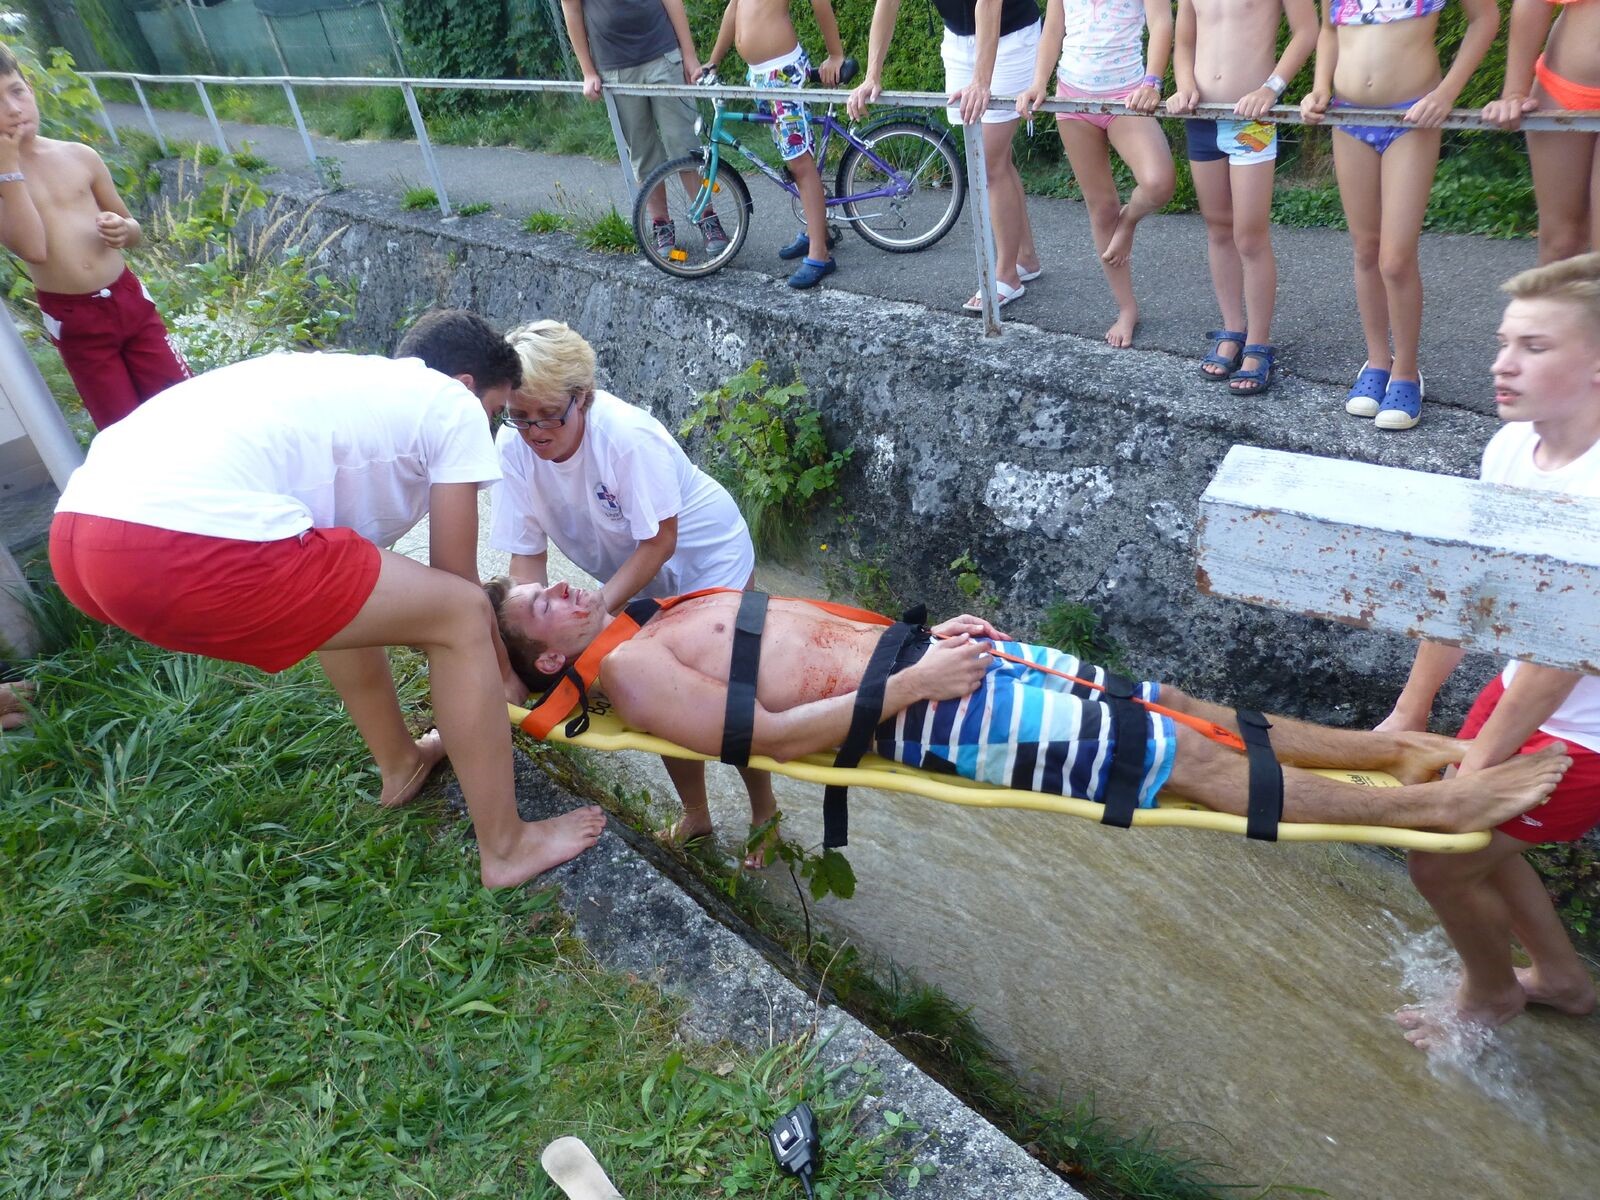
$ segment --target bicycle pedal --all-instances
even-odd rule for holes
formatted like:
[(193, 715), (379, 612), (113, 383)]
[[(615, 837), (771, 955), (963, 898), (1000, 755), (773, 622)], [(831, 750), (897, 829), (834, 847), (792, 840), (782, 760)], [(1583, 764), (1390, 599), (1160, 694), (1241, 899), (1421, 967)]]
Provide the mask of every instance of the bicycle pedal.
[(684, 249), (678, 248), (674, 248), (669, 252), (668, 257), (671, 261), (678, 262), (686, 262), (688, 257), (687, 253)]

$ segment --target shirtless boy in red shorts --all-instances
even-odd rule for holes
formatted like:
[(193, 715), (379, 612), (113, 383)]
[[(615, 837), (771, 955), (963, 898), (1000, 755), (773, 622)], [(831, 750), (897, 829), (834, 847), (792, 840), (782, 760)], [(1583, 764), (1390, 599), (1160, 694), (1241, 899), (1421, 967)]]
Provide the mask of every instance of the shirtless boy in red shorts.
[[(1502, 1025), (1533, 1002), (1576, 1016), (1593, 1011), (1597, 992), (1536, 873), (1522, 856), (1529, 844), (1575, 840), (1600, 823), (1600, 677), (1513, 661), (1480, 695), (1459, 735), (1473, 741), (1458, 771), (1473, 772), (1562, 741), (1573, 763), (1547, 803), (1498, 826), (1485, 850), (1465, 855), (1411, 854), (1411, 876), (1433, 908), (1463, 962), (1464, 976), (1454, 1001), (1459, 1018), (1482, 1025)], [(1592, 253), (1520, 273), (1502, 287), (1511, 297), (1499, 330), (1500, 349), (1493, 365), (1496, 404), (1504, 425), (1484, 452), (1481, 477), (1489, 482), (1600, 498), (1600, 255)], [(1383, 731), (1424, 730), (1438, 689), (1464, 656), (1461, 649), (1424, 642), (1392, 714), (1377, 727)], [(1410, 1041), (1424, 1049), (1441, 1034), (1429, 1014), (1408, 1007), (1395, 1015)], [(1531, 966), (1513, 969), (1512, 937), (1523, 946)]]
[[(67, 598), (88, 615), (166, 648), (280, 671), (315, 652), (379, 767), (385, 806), (406, 804), (446, 752), (453, 762), (476, 833), (485, 887), (515, 886), (595, 843), (605, 816), (592, 805), (540, 822), (522, 822), (515, 804), (512, 749), (491, 610), (478, 585), (476, 564), (478, 493), (501, 476), (489, 424), (521, 381), (521, 363), (505, 339), (471, 313), (454, 310), (426, 315), (402, 340), (395, 360), (355, 354), (273, 354), (218, 368), (176, 386), (99, 436), (63, 492), (50, 533), (51, 570)], [(417, 645), (426, 652), (437, 731), (413, 740), (399, 708), (384, 648)], [(425, 514), (430, 518), (429, 566), (385, 549)]]
[(0, 44), (0, 243), (23, 260), (34, 284), (47, 335), (55, 344), (97, 429), (106, 429), (151, 396), (189, 377), (190, 372), (142, 284), (127, 266), (121, 251), (139, 244), (142, 230), (117, 192), (105, 163), (91, 147), (39, 136), (39, 116), (34, 94), (12, 52)]

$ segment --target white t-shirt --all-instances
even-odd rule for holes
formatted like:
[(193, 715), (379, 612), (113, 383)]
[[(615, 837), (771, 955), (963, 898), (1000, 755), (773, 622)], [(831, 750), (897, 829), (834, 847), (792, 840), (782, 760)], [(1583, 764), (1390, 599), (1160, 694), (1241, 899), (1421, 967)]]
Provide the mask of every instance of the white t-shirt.
[[(1484, 451), (1480, 476), (1484, 481), (1524, 488), (1559, 492), (1572, 495), (1600, 497), (1600, 442), (1568, 465), (1549, 472), (1536, 466), (1533, 455), (1540, 440), (1531, 422), (1512, 422), (1497, 432)], [(1600, 676), (1584, 675), (1560, 707), (1540, 727), (1541, 731), (1600, 753)], [(1519, 664), (1512, 660), (1502, 672), (1502, 682), (1509, 688)]]
[(495, 490), (490, 539), (492, 547), (518, 555), (544, 554), (551, 539), (573, 563), (603, 582), (611, 578), (642, 541), (656, 535), (663, 519), (678, 516), (676, 551), (638, 596), (665, 597), (705, 587), (744, 587), (754, 567), (754, 550), (747, 527), (728, 491), (695, 466), (661, 423), (648, 413), (604, 391), (596, 392), (577, 451), (563, 463), (539, 459), (513, 428), (503, 428), (496, 439), (504, 482)]
[(382, 547), (390, 545), (426, 514), (432, 483), (470, 483), (487, 488), (500, 474), (483, 405), (460, 382), (425, 367), (420, 360), (332, 353), (279, 353), (241, 362), (196, 376), (157, 395), (95, 437), (84, 465), (74, 473), (61, 497), (57, 511), (95, 515), (212, 537), (265, 542), (297, 536), (309, 528), (348, 527)]
[(1145, 72), (1143, 41), (1146, 14), (1143, 0), (1065, 0), (1064, 42), (1057, 69), (1060, 83), (1087, 92), (1114, 92), (1130, 88), (1141, 81)]

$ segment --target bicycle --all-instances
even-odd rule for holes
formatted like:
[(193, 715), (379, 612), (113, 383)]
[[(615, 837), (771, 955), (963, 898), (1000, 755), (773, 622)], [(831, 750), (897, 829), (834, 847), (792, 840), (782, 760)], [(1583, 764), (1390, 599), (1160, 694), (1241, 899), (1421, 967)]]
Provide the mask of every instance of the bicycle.
[[(938, 243), (958, 221), (968, 189), (964, 160), (950, 133), (914, 111), (887, 112), (856, 131), (836, 121), (832, 103), (822, 115), (808, 113), (811, 124), (820, 129), (814, 152), (818, 164), (825, 162), (830, 139), (836, 133), (846, 144), (830, 189), (824, 177), (828, 213), (850, 225), (869, 244), (891, 253), (916, 252)], [(682, 278), (700, 278), (718, 271), (737, 256), (748, 234), (753, 213), (751, 193), (741, 173), (726, 161), (725, 150), (735, 150), (790, 197), (797, 217), (804, 223), (796, 183), (740, 142), (726, 126), (737, 123), (772, 125), (773, 117), (767, 112), (733, 112), (717, 97), (709, 127), (703, 114), (694, 127), (703, 144), (700, 151), (662, 163), (642, 182), (634, 203), (632, 227), (644, 257), (664, 272)], [(664, 249), (656, 244), (646, 199), (662, 183), (678, 244)], [(840, 84), (854, 74), (855, 61), (844, 60)], [(839, 236), (830, 218), (828, 238), (831, 247)], [(699, 82), (714, 85), (717, 77), (708, 70)], [(687, 174), (697, 181), (692, 193), (681, 177)], [(715, 215), (721, 228), (701, 225)]]

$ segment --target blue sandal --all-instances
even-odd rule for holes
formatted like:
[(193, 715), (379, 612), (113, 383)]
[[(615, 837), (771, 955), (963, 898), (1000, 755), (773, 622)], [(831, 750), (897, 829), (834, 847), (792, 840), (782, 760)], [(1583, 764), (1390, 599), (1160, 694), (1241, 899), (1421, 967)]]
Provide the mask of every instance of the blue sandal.
[(1230, 379), (1230, 390), (1234, 395), (1245, 396), (1257, 395), (1269, 391), (1274, 363), (1275, 346), (1269, 344), (1248, 344), (1243, 347), (1241, 361), (1252, 357), (1258, 360), (1255, 368), (1235, 370)]
[(814, 286), (826, 276), (834, 272), (837, 268), (836, 260), (831, 257), (824, 261), (819, 261), (807, 256), (802, 259), (801, 265), (788, 279), (788, 286), (797, 289), (806, 289)]
[(1390, 379), (1381, 404), (1374, 419), (1374, 423), (1377, 428), (1388, 430), (1407, 430), (1418, 424), (1420, 420), (1422, 401), (1425, 395), (1425, 387), (1420, 372), (1417, 381)]
[[(1199, 369), (1202, 377), (1213, 382), (1224, 382), (1231, 378), (1242, 363), (1244, 353), (1245, 333), (1225, 330), (1215, 330), (1204, 334), (1205, 338), (1212, 342), (1212, 349), (1200, 360)], [(1231, 341), (1238, 343), (1241, 348), (1230, 357), (1223, 357), (1220, 352), (1220, 344)], [(1206, 370), (1207, 366), (1222, 367), (1221, 373)]]
[(1381, 407), (1390, 379), (1390, 371), (1371, 367), (1369, 363), (1364, 363), (1356, 381), (1347, 394), (1345, 411), (1351, 415), (1366, 418), (1375, 417)]

